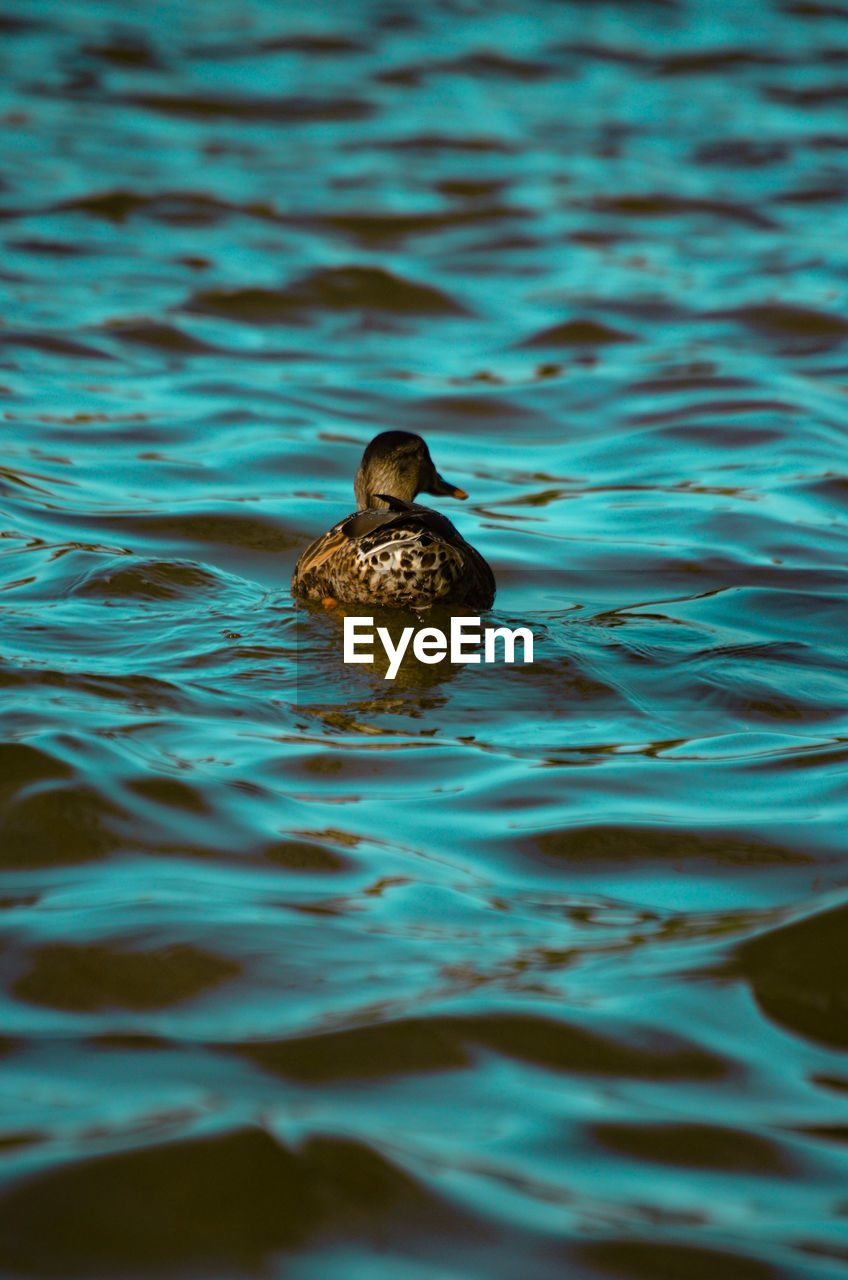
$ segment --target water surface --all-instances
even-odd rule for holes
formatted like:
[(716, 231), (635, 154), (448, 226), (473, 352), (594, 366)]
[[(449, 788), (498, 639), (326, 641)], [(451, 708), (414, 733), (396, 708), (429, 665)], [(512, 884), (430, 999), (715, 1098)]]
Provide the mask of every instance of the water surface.
[[(835, 1280), (848, 1274), (848, 970), (846, 585), (848, 377), (848, 8), (823, 3), (463, 3), (183, 4), (29, 0), (0, 13), (0, 287), (0, 535), (1, 820), (0, 1273), (4, 1276), (267, 1275), (328, 1280), (617, 1279)], [(387, 428), (422, 432), (438, 468), (471, 499), (438, 502), (494, 567), (500, 586), (490, 623), (534, 628), (533, 666), (404, 666), (397, 679), (341, 662), (340, 618), (293, 603), (287, 583), (300, 550), (353, 507), (352, 480), (364, 443)]]

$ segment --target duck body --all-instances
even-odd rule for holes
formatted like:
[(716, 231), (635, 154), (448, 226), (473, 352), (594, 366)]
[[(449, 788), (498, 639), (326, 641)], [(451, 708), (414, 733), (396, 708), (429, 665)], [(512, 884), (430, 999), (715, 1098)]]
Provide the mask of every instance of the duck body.
[(464, 539), (445, 515), (410, 500), (421, 490), (465, 498), (465, 492), (449, 484), (436, 472), (425, 443), (419, 436), (404, 432), (385, 432), (373, 439), (366, 449), (354, 485), (359, 509), (344, 518), (314, 543), (299, 558), (292, 580), (293, 594), (309, 599), (331, 599), (349, 603), (420, 610), (437, 605), (460, 605), (477, 610), (490, 608), (495, 596), (495, 579), (485, 559)]

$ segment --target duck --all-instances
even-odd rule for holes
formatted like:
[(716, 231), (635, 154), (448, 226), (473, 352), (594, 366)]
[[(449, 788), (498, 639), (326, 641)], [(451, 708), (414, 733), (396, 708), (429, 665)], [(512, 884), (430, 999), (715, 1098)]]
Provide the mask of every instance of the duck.
[(322, 600), (327, 608), (341, 602), (425, 611), (436, 605), (461, 605), (478, 611), (492, 607), (496, 588), (494, 576), (484, 557), (462, 537), (447, 516), (413, 501), (420, 492), (466, 500), (468, 493), (444, 479), (437, 471), (422, 436), (404, 431), (384, 431), (372, 439), (365, 449), (353, 483), (357, 508), (314, 542), (300, 555), (292, 577), (292, 594), (310, 600)]

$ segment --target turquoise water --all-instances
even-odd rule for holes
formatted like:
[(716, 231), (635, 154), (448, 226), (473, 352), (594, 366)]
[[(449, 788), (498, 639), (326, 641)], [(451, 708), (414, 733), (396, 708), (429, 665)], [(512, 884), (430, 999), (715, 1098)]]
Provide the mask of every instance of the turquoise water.
[[(848, 372), (848, 10), (836, 4), (558, 3), (144, 3), (24, 0), (0, 13), (0, 411), (0, 823), (0, 1275), (447, 1279), (827, 1280), (848, 1275), (848, 929), (846, 607)], [(368, 667), (343, 664), (340, 614), (293, 603), (288, 584), (298, 554), (353, 507), (352, 479), (365, 443), (389, 428), (422, 433), (438, 467), (470, 500), (432, 499), (494, 566), (499, 591), (488, 624), (533, 628), (533, 665)]]

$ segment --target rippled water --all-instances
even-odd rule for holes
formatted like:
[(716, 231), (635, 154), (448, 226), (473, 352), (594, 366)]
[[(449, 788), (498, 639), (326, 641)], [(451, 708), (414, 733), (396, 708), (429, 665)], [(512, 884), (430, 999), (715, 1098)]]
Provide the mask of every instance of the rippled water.
[[(318, 4), (22, 0), (0, 15), (2, 550), (0, 1275), (267, 1275), (328, 1280), (833, 1278), (848, 1275), (848, 1106), (846, 549), (848, 545), (848, 8), (833, 3), (404, 3), (381, 0)], [(380, 429), (422, 432), (442, 473), (471, 494), (468, 504), (434, 499), (495, 567), (499, 588), (492, 620), (535, 630), (533, 666), (459, 666), (345, 667), (337, 615), (293, 604), (287, 584), (299, 551), (353, 507), (352, 480), (363, 445)]]

